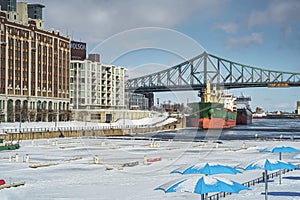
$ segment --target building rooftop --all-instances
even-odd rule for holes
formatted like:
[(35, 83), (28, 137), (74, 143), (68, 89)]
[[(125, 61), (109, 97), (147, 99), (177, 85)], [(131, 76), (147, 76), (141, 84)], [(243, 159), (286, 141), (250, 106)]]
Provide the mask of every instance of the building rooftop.
[(41, 4), (28, 4), (28, 7), (37, 7), (44, 8), (45, 6)]

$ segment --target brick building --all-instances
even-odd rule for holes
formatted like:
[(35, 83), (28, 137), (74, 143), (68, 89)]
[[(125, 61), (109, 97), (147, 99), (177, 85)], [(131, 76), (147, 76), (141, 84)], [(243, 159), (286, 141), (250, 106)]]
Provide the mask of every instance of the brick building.
[[(6, 121), (10, 122), (19, 121), (45, 121), (68, 120), (70, 115), (69, 104), (70, 104), (69, 95), (70, 48), (70, 38), (65, 36), (60, 35), (59, 31), (47, 31), (43, 29), (44, 23), (41, 17), (41, 9), (45, 6), (34, 4), (31, 8), (26, 2), (16, 3), (16, 9), (10, 10), (3, 10), (2, 1), (0, 1), (2, 9), (0, 12), (0, 99), (0, 121)], [(28, 10), (29, 6), (31, 11), (36, 7), (39, 11), (35, 19), (28, 18)]]

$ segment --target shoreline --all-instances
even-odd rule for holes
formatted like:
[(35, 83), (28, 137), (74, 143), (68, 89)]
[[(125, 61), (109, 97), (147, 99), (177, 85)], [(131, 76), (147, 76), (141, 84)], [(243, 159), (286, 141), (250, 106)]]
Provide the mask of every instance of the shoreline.
[(155, 126), (151, 125), (141, 126), (142, 125), (132, 126), (135, 128), (119, 128), (116, 126), (99, 127), (96, 129), (93, 127), (87, 127), (80, 129), (75, 129), (71, 126), (67, 127), (56, 127), (55, 130), (50, 127), (36, 128), (31, 132), (32, 128), (26, 128), (27, 132), (16, 132), (18, 131), (1, 134), (0, 133), (0, 137), (7, 141), (12, 140), (23, 140), (44, 139), (55, 138), (74, 137), (106, 136), (116, 136), (133, 135), (157, 132), (169, 131), (178, 129), (181, 124), (176, 121), (169, 123), (158, 126), (156, 124)]

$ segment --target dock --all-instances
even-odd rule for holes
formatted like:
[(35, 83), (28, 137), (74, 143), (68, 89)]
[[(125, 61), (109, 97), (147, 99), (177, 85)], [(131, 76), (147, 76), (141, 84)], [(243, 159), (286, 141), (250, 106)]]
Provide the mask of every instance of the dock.
[(298, 114), (267, 114), (266, 118), (269, 119), (300, 119), (300, 115)]
[(22, 186), (26, 184), (26, 182), (22, 182), (18, 183), (15, 183), (6, 185), (0, 186), (0, 190), (13, 187), (17, 187)]

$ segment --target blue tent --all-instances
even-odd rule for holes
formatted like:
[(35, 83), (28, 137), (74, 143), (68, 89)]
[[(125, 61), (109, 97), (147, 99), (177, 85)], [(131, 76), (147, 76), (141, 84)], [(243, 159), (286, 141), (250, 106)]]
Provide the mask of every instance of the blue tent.
[(224, 165), (218, 164), (213, 164), (205, 163), (203, 164), (198, 164), (186, 167), (182, 167), (174, 170), (170, 173), (190, 174), (203, 174), (207, 175), (222, 174), (234, 174), (241, 173), (240, 171), (232, 167)]
[(202, 176), (204, 177), (192, 177), (181, 179), (175, 180), (162, 185), (154, 189), (155, 190), (162, 190), (166, 193), (177, 192), (185, 192), (201, 194), (206, 194), (212, 192), (223, 192), (238, 193), (242, 190), (250, 190), (250, 188), (246, 187), (243, 185), (233, 181), (222, 178), (215, 178), (207, 176)]
[(258, 169), (269, 170), (273, 171), (274, 170), (284, 169), (288, 169), (292, 170), (296, 168), (297, 168), (297, 166), (290, 163), (279, 160), (264, 159), (262, 160), (256, 161), (249, 164), (245, 169), (246, 170), (254, 170)]
[(258, 152), (270, 152), (272, 151), (266, 148), (263, 149)]
[[(300, 152), (300, 150), (296, 149), (292, 147), (286, 146), (279, 146), (274, 148), (270, 151), (273, 153), (279, 153), (279, 160), (283, 159), (282, 158), (282, 153), (293, 153)], [(280, 173), (279, 178), (279, 182), (281, 185), (281, 170)]]
[(287, 169), (292, 170), (297, 168), (297, 166), (290, 163), (285, 162), (280, 160), (275, 160), (263, 159), (265, 160), (261, 160), (250, 163), (245, 169), (246, 170), (255, 170), (260, 169), (265, 170), (265, 178), (264, 176), (265, 182), (265, 200), (269, 199), (268, 198), (268, 184), (267, 179), (268, 181), (267, 171), (270, 170), (272, 171), (275, 170)]
[(280, 153), (285, 152), (289, 153), (296, 152), (300, 152), (300, 150), (296, 149), (292, 147), (286, 146), (279, 146), (274, 148), (270, 151), (273, 153)]

